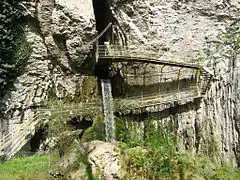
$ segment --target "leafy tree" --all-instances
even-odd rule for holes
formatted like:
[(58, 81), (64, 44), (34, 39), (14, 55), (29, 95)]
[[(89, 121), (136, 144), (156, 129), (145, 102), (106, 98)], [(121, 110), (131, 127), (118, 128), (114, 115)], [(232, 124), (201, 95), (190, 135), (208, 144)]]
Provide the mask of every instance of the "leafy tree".
[(21, 73), (24, 66), (25, 66), (30, 53), (30, 45), (27, 43), (24, 32), (25, 23), (21, 8), (19, 5), (20, 0), (2, 0), (0, 3), (0, 97), (3, 96), (6, 91), (12, 84), (15, 78)]

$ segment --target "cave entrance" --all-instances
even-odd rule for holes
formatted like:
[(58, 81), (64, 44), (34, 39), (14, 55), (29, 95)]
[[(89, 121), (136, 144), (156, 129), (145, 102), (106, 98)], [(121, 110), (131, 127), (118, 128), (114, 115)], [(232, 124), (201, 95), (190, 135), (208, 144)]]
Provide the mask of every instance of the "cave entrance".
[[(109, 23), (111, 23), (113, 18), (112, 13), (110, 9), (110, 1), (108, 0), (91, 0), (93, 1), (93, 5), (96, 22), (96, 28), (98, 32), (99, 33), (100, 33), (107, 27)], [(99, 39), (99, 44), (102, 45), (106, 42), (106, 41), (111, 42), (112, 28), (109, 28)]]
[(42, 128), (38, 129), (38, 130), (31, 139), (30, 142), (30, 150), (32, 153), (36, 153), (38, 151), (41, 144), (45, 139), (46, 131), (46, 129)]

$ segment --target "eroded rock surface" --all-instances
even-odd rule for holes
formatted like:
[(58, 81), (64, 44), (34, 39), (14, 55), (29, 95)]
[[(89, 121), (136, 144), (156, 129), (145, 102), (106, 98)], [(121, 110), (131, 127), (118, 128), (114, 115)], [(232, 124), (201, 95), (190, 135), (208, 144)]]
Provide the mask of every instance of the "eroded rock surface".
[[(80, 87), (82, 80), (81, 76), (78, 75), (79, 68), (86, 58), (92, 45), (90, 41), (94, 38), (96, 34), (92, 0), (73, 0), (69, 1), (61, 0), (40, 0), (38, 1), (30, 1), (25, 4), (32, 16), (27, 16), (28, 23), (26, 30), (27, 39), (32, 46), (32, 51), (30, 58), (23, 74), (17, 78), (14, 84), (14, 88), (10, 90), (8, 94), (1, 100), (3, 112), (8, 120), (2, 123), (3, 133), (11, 129), (12, 133), (21, 124), (23, 120), (26, 121), (34, 114), (33, 109), (43, 105), (47, 97), (54, 97), (61, 98), (74, 96), (77, 87)], [(7, 124), (9, 124), (8, 128), (6, 128)]]

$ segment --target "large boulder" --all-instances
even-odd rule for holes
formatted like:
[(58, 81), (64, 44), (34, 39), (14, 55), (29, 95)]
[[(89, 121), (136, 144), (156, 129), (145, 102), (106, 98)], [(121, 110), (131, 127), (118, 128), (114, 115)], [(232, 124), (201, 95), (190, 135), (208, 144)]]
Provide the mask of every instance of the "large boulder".
[(80, 145), (78, 144), (76, 148), (72, 149), (70, 153), (63, 157), (61, 161), (56, 164), (51, 171), (51, 176), (57, 178), (63, 176), (70, 179), (79, 180), (90, 179), (96, 177), (106, 180), (124, 179), (125, 174), (125, 170), (124, 172), (123, 164), (120, 157), (121, 152), (117, 144), (106, 142), (100, 141), (96, 140), (98, 141), (93, 141), (84, 143)]

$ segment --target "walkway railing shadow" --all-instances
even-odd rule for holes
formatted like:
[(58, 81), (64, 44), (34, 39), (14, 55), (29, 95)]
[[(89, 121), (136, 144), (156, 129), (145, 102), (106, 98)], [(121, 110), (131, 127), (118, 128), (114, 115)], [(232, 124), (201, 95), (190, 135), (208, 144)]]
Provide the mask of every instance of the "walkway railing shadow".
[(141, 108), (167, 103), (174, 102), (182, 100), (187, 100), (201, 97), (200, 92), (199, 94), (198, 86), (191, 86), (190, 88), (182, 89), (181, 90), (167, 91), (163, 93), (159, 94), (152, 94), (151, 96), (145, 97), (141, 96), (129, 97), (123, 99), (119, 99), (121, 98), (115, 100), (115, 109), (119, 111), (123, 111)]

